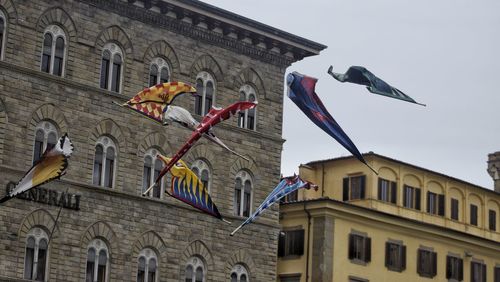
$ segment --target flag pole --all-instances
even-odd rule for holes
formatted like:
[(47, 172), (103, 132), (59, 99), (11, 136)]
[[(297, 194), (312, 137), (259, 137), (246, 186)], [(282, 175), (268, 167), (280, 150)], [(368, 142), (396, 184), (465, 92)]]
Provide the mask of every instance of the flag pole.
[[(54, 232), (59, 218), (63, 207), (65, 205), (61, 205), (61, 206), (58, 212), (56, 219), (54, 223), (54, 225), (49, 236), (47, 245), (50, 245), (52, 236)], [(67, 188), (64, 196), (66, 196), (68, 192), (69, 188)], [(63, 197), (63, 195), (60, 196)]]
[(235, 233), (240, 230), (243, 226), (243, 224), (241, 224), (241, 225), (237, 227), (234, 231), (230, 233), (230, 236), (234, 236)]
[(156, 182), (154, 182), (151, 186), (142, 193), (142, 196), (145, 196), (148, 192), (152, 190), (156, 184)]

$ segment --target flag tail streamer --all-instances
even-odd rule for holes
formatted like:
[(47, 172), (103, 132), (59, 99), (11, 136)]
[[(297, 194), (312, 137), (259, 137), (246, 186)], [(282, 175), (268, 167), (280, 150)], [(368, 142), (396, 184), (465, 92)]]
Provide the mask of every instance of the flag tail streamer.
[(357, 148), (348, 136), (327, 110), (320, 99), (315, 92), (315, 87), (317, 79), (303, 75), (296, 72), (294, 72), (287, 75), (288, 92), (288, 96), (302, 111), (309, 119), (325, 132), (336, 140), (345, 148), (350, 152), (360, 161), (369, 167), (373, 171), (378, 174), (371, 166), (369, 166)]
[(364, 67), (360, 66), (351, 66), (345, 74), (341, 74), (333, 72), (333, 66), (329, 66), (328, 72), (332, 77), (340, 82), (348, 82), (356, 84), (365, 85), (369, 92), (380, 95), (409, 102), (417, 104), (422, 106), (426, 106), (425, 104), (419, 103), (398, 89), (390, 85), (383, 80), (376, 76), (371, 72)]
[[(196, 119), (194, 119), (190, 113), (185, 109), (181, 107), (170, 105), (165, 114), (165, 119), (168, 123), (169, 121), (174, 122), (179, 124), (185, 128), (192, 130), (194, 130), (198, 127), (199, 123)], [(231, 153), (240, 157), (248, 161), (248, 158), (245, 157), (232, 150), (219, 139), (213, 132), (214, 131), (210, 129), (209, 131), (204, 133), (203, 137), (207, 138), (208, 140), (212, 142)]]
[(0, 198), (0, 203), (4, 202), (14, 197), (19, 194), (31, 189), (34, 188), (58, 178), (65, 174), (68, 164), (68, 159), (74, 150), (73, 145), (67, 135), (65, 133), (57, 142), (53, 148), (47, 148), (41, 157), (28, 171), (8, 194), (1, 199)]
[(313, 188), (317, 190), (317, 186), (307, 181), (302, 180), (299, 176), (294, 175), (294, 176), (283, 178), (280, 182), (266, 198), (253, 214), (249, 217), (229, 235), (232, 236), (237, 232), (244, 226), (251, 223), (263, 212), (277, 202), (282, 198), (291, 193), (299, 189), (303, 188), (308, 189)]
[(6, 195), (0, 199), (0, 203), (3, 203), (12, 198), (11, 196), (7, 195)]
[(212, 142), (226, 150), (231, 153), (235, 155), (248, 161), (250, 160), (246, 157), (238, 153), (231, 149), (216, 136), (212, 133), (214, 132), (208, 131), (210, 132), (206, 132), (203, 136)]

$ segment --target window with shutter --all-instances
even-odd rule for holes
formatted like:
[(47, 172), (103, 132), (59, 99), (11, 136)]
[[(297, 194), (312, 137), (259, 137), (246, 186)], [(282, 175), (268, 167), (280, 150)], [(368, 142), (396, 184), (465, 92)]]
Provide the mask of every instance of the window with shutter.
[(438, 215), (443, 216), (444, 216), (445, 210), (445, 199), (444, 195), (440, 194), (439, 196), (438, 194)]
[(349, 239), (348, 258), (353, 262), (362, 262), (366, 263), (371, 261), (371, 238), (362, 235), (356, 234), (349, 234)]
[(406, 247), (403, 245), (399, 243), (390, 242), (386, 242), (385, 267), (386, 266), (389, 270), (394, 271), (398, 271), (400, 272), (404, 270), (406, 266)]
[(496, 211), (492, 210), (489, 210), (489, 229), (493, 231), (496, 231)]
[(417, 272), (420, 276), (432, 278), (432, 277), (436, 276), (437, 272), (437, 253), (436, 253), (432, 251), (423, 249), (419, 249), (417, 255)]
[(382, 201), (393, 203), (395, 204), (397, 200), (397, 186), (396, 182), (387, 180), (382, 178), (379, 178), (378, 185), (378, 199)]
[(343, 201), (346, 201), (359, 199), (363, 199), (366, 197), (365, 188), (366, 176), (362, 175), (363, 176), (357, 176), (347, 177), (343, 179)]
[(456, 199), (452, 198), (451, 201), (451, 219), (455, 220), (459, 220), (459, 201)]
[(279, 236), (278, 255), (279, 257), (294, 256), (299, 256), (303, 255), (304, 251), (304, 229), (299, 229), (301, 230), (282, 231), (280, 237)]
[(461, 281), (463, 278), (463, 261), (461, 258), (453, 256), (448, 255), (446, 258), (446, 278), (453, 281)]
[(349, 199), (349, 178), (344, 178), (343, 181), (343, 201), (348, 201)]
[(471, 282), (485, 282), (486, 280), (486, 266), (485, 264), (480, 262), (472, 261), (471, 264)]
[(494, 282), (500, 282), (500, 266), (496, 266), (494, 269)]
[(478, 217), (477, 219), (478, 211), (478, 207), (475, 205), (471, 204), (470, 207), (470, 224), (473, 225), (477, 226), (478, 224)]
[(444, 195), (438, 194), (428, 191), (427, 194), (427, 212), (431, 214), (439, 215), (444, 216)]
[(417, 188), (406, 185), (404, 185), (403, 192), (403, 205), (404, 207), (413, 209), (420, 210), (420, 197), (421, 195), (420, 188)]

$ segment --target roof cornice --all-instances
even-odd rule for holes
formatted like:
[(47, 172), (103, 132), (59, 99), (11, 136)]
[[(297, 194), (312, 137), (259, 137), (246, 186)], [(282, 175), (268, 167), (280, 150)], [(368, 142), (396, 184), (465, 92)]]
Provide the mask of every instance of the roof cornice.
[[(373, 157), (374, 158), (378, 158), (387, 161), (392, 162), (409, 167), (414, 169), (419, 170), (439, 176), (463, 184), (476, 188), (491, 194), (497, 197), (500, 196), (500, 193), (490, 189), (480, 186), (476, 184), (472, 183), (438, 172), (422, 167), (402, 161), (385, 156), (372, 152), (362, 153), (363, 157), (368, 159)], [(344, 156), (340, 157), (321, 160), (311, 161), (305, 164), (300, 165), (302, 166), (306, 166), (310, 168), (311, 167), (316, 165), (344, 160), (352, 159), (356, 160), (354, 156), (350, 155), (351, 156)]]
[(287, 67), (292, 63), (309, 56), (318, 55), (326, 46), (258, 22), (202, 2), (194, 0), (148, 0), (140, 1), (130, 0), (126, 1), (120, 0), (81, 0), (81, 1), (112, 13), (117, 14), (180, 34), (245, 55), (261, 61), (282, 67)]
[(488, 238), (479, 236), (458, 230), (435, 224), (425, 222), (378, 210), (348, 203), (325, 197), (323, 198), (304, 200), (284, 203), (280, 203), (280, 213), (289, 212), (295, 208), (295, 211), (299, 212), (303, 212), (306, 204), (309, 211), (310, 210), (317, 209), (342, 211), (343, 210), (349, 213), (357, 212), (361, 212), (365, 213), (363, 217), (373, 220), (378, 216), (399, 222), (400, 225), (409, 228), (409, 229), (414, 228), (421, 230), (421, 228), (428, 228), (435, 231), (442, 232), (442, 234), (451, 234), (474, 240), (478, 240), (496, 247), (500, 246), (500, 242), (495, 241)]

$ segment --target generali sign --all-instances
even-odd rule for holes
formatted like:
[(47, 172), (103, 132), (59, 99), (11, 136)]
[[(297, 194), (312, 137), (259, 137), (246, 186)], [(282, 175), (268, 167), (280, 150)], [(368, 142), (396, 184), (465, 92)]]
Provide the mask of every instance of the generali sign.
[[(42, 203), (55, 206), (63, 207), (69, 209), (75, 210), (79, 210), (81, 195), (63, 192), (45, 188), (38, 187), (24, 192), (16, 196), (16, 198), (21, 199)], [(13, 182), (9, 182), (6, 187), (6, 193), (9, 194), (16, 184)]]

